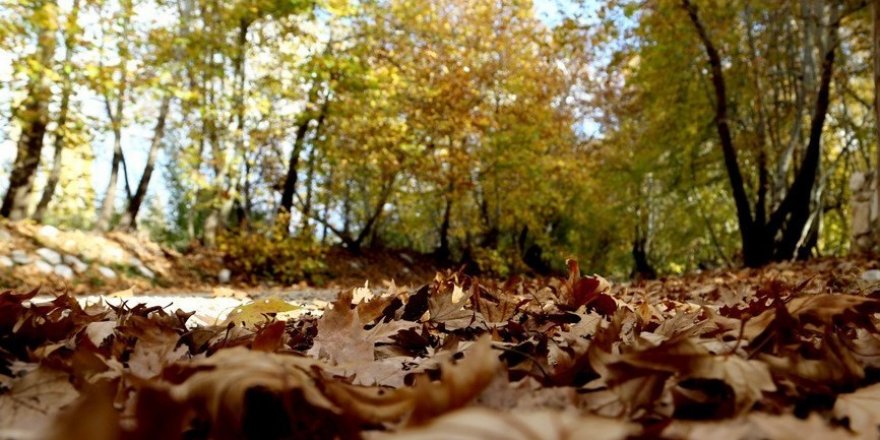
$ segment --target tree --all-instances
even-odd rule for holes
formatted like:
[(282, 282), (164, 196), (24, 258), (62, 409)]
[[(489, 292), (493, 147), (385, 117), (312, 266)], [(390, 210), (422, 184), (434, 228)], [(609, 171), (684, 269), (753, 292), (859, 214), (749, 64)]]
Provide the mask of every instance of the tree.
[(108, 118), (113, 136), (113, 151), (108, 183), (95, 225), (98, 230), (105, 231), (110, 229), (115, 207), (120, 165), (124, 168), (124, 181), (127, 198), (131, 199), (127, 170), (124, 161), (122, 145), (122, 133), (125, 123), (125, 108), (127, 103), (131, 78), (128, 64), (130, 60), (132, 49), (130, 40), (132, 31), (130, 27), (134, 7), (133, 0), (121, 0), (118, 19), (120, 27), (117, 37), (116, 54), (118, 58), (116, 65), (101, 72), (99, 90), (102, 95), (107, 118)]
[(35, 51), (27, 60), (28, 72), (27, 96), (20, 108), (16, 110), (16, 117), (21, 125), (21, 132), (17, 145), (16, 155), (9, 181), (9, 185), (0, 207), (0, 216), (15, 220), (27, 218), (28, 205), (34, 179), (40, 160), (47, 127), (49, 121), (48, 106), (52, 96), (51, 85), (51, 72), (56, 48), (57, 12), (57, 4), (53, 1), (37, 1), (32, 4), (30, 22), (37, 35), (37, 46)]
[(54, 134), (53, 145), (54, 149), (52, 167), (32, 218), (39, 222), (43, 221), (46, 211), (55, 193), (56, 187), (61, 177), (62, 165), (62, 156), (67, 142), (71, 100), (74, 85), (72, 57), (77, 44), (78, 37), (81, 32), (78, 22), (78, 18), (80, 11), (80, 0), (74, 0), (72, 7), (65, 24), (64, 41), (64, 60), (58, 67), (62, 78), (61, 95), (57, 120), (57, 127)]
[(822, 58), (819, 83), (809, 128), (809, 139), (796, 175), (781, 201), (768, 213), (767, 201), (769, 186), (766, 153), (760, 153), (758, 160), (757, 200), (753, 203), (749, 198), (734, 143), (728, 106), (728, 94), (721, 55), (702, 20), (696, 5), (690, 0), (681, 1), (706, 53), (714, 95), (714, 120), (736, 209), (742, 243), (743, 261), (748, 266), (761, 266), (771, 261), (791, 259), (803, 254), (811, 242), (808, 236), (814, 226), (811, 222), (812, 217), (811, 198), (817, 178), (822, 151), (822, 137), (830, 100), (830, 91), (836, 54), (838, 50), (838, 31), (841, 21), (850, 11), (840, 11), (836, 4), (831, 5), (821, 52)]

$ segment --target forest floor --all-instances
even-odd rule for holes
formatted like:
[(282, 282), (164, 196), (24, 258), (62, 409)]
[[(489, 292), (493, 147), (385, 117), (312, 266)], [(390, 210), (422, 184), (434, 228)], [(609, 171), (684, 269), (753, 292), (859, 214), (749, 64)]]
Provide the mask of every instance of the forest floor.
[(582, 276), (576, 262), (570, 262), (568, 277), (496, 281), (445, 271), (423, 286), (402, 287), (392, 284), (346, 289), (306, 306), (274, 294), (248, 298), (221, 317), (171, 301), (139, 306), (142, 299), (126, 290), (91, 304), (63, 293), (38, 297), (36, 291), (0, 292), (0, 438), (110, 439), (115, 438), (426, 438), (597, 439), (657, 438), (780, 439), (877, 438), (880, 419), (880, 265), (876, 259), (854, 257), (775, 264), (765, 268), (713, 272), (633, 284), (613, 284), (597, 276)]

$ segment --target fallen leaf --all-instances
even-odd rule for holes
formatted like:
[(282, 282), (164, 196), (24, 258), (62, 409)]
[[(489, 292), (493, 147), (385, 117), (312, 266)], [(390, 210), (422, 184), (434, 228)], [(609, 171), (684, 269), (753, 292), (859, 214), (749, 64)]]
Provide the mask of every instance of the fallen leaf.
[(860, 435), (864, 438), (876, 438), (878, 434), (878, 426), (880, 426), (880, 384), (876, 384), (863, 388), (859, 389), (852, 393), (842, 394), (838, 396), (833, 409), (834, 416), (841, 419), (848, 418), (850, 428), (856, 433)]
[(0, 392), (0, 433), (6, 438), (14, 438), (16, 432), (25, 433), (34, 429), (47, 426), (50, 420), (64, 407), (75, 401), (79, 394), (70, 382), (70, 376), (65, 372), (44, 367), (40, 367), (18, 378), (11, 381), (9, 389)]
[(229, 315), (223, 324), (233, 323), (248, 328), (254, 328), (257, 324), (265, 322), (272, 316), (283, 312), (287, 312), (299, 309), (299, 307), (288, 303), (277, 297), (271, 297), (254, 301), (236, 308)]

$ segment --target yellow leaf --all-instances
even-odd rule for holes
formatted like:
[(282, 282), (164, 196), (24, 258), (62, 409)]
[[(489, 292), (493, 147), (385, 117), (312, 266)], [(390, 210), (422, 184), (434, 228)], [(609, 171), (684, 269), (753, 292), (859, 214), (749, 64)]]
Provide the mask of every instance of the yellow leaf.
[(234, 310), (229, 316), (223, 324), (233, 323), (245, 327), (252, 327), (267, 320), (267, 316), (272, 316), (279, 313), (297, 310), (301, 307), (299, 307), (288, 303), (277, 297), (270, 297), (272, 298), (261, 299), (239, 307)]

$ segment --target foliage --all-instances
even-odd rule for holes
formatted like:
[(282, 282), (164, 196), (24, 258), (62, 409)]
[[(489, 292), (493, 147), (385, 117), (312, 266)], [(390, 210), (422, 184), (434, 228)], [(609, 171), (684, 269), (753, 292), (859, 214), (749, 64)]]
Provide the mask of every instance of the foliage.
[(322, 275), (326, 268), (322, 258), (322, 250), (318, 243), (310, 236), (290, 236), (286, 230), (286, 226), (281, 220), (266, 231), (244, 229), (222, 235), (218, 244), (218, 250), (224, 253), (230, 268), (247, 282), (254, 283), (264, 279), (270, 279), (287, 284), (293, 284), (305, 280), (319, 283), (323, 280)]
[[(762, 239), (742, 241), (742, 197), (734, 197), (717, 128), (716, 101), (708, 55), (686, 5), (691, 5), (720, 58), (733, 145), (743, 177), (742, 186), (753, 223), (781, 208), (804, 166), (825, 54), (835, 54), (826, 122), (819, 127), (817, 175), (807, 197), (794, 205), (809, 211), (798, 248), (802, 258), (849, 251), (849, 178), (876, 166), (876, 137), (874, 129), (871, 22), (865, 2), (816, 0), (803, 2), (662, 0), (569, 1), (546, 17), (547, 3), (530, 1), (402, 0), (353, 1), (77, 0), (66, 2), (43, 0), (0, 5), (0, 59), (7, 60), (0, 97), (0, 143), (13, 169), (0, 180), (12, 188), (10, 213), (74, 228), (143, 228), (180, 250), (195, 244), (228, 249), (242, 271), (251, 267), (240, 260), (256, 248), (232, 240), (279, 238), (281, 258), (260, 257), (249, 277), (283, 275), (287, 281), (321, 270), (313, 264), (320, 247), (340, 246), (356, 253), (367, 247), (411, 250), (493, 274), (560, 272), (567, 257), (576, 256), (588, 267), (618, 277), (665, 274), (744, 263), (751, 245), (779, 241), (792, 216)], [(154, 166), (165, 172), (146, 181)], [(257, 225), (287, 225), (283, 231)], [(153, 203), (139, 211), (145, 196)]]

